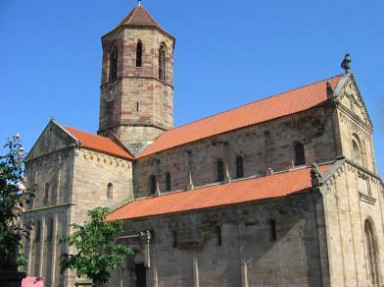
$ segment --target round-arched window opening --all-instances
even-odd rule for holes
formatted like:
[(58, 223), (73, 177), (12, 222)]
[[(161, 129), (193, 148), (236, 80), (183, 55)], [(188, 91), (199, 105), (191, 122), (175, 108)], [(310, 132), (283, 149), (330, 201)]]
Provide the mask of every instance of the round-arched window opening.
[(113, 185), (112, 183), (108, 183), (107, 188), (107, 198), (112, 199), (113, 199)]

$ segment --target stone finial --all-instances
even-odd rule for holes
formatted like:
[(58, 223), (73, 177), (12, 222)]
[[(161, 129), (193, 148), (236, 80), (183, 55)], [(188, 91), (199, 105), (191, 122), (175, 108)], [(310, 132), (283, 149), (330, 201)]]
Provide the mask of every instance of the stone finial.
[(341, 68), (345, 70), (346, 73), (350, 73), (351, 69), (351, 59), (350, 54), (347, 53), (345, 56), (343, 62), (342, 60)]
[(319, 169), (318, 168), (317, 164), (313, 163), (311, 166), (311, 172), (310, 170), (311, 178), (312, 187), (319, 187), (321, 184), (322, 176)]
[(327, 95), (328, 99), (333, 99), (334, 97), (334, 90), (331, 84), (329, 84), (331, 83), (327, 81), (326, 83), (326, 87)]

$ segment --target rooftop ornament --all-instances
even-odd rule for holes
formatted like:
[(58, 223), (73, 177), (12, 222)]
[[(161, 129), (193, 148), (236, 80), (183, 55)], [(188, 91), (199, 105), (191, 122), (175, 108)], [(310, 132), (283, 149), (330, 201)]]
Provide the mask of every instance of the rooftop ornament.
[(345, 70), (346, 73), (350, 73), (351, 69), (351, 59), (350, 54), (347, 53), (345, 56), (343, 62), (342, 60), (341, 68)]

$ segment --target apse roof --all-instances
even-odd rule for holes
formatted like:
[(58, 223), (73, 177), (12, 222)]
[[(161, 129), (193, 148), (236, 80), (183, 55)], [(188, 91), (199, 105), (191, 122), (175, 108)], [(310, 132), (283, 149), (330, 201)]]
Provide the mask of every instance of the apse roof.
[[(311, 167), (304, 167), (302, 168), (289, 170), (262, 177), (250, 178), (236, 181), (224, 184), (219, 184), (202, 187), (190, 190), (171, 193), (167, 193), (154, 197), (137, 199), (113, 211), (108, 215), (107, 220), (143, 218), (178, 213), (228, 206), (268, 199), (274, 199), (296, 194), (308, 192), (312, 187), (310, 171)], [(330, 163), (319, 166), (319, 171), (323, 174), (331, 167)]]

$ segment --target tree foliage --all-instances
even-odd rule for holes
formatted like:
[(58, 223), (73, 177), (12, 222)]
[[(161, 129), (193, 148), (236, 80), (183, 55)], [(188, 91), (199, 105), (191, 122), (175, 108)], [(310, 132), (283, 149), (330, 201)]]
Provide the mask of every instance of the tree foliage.
[(17, 252), (19, 246), (22, 250), (21, 239), (24, 237), (29, 237), (30, 226), (27, 225), (21, 226), (21, 214), (23, 210), (23, 205), (29, 201), (34, 194), (31, 192), (26, 192), (23, 182), (24, 164), (23, 160), (24, 152), (20, 142), (20, 137), (17, 135), (8, 140), (7, 144), (3, 147), (6, 151), (5, 155), (0, 155), (0, 269), (17, 269), (17, 264), (25, 263), (25, 258), (18, 257)]
[(97, 207), (87, 212), (91, 220), (81, 225), (74, 223), (70, 225), (76, 231), (69, 236), (60, 237), (60, 243), (66, 243), (75, 248), (77, 253), (73, 254), (64, 254), (61, 258), (61, 265), (62, 271), (68, 269), (75, 270), (78, 277), (85, 277), (89, 279), (94, 283), (101, 284), (108, 282), (110, 279), (110, 271), (120, 266), (129, 255), (133, 255), (133, 251), (128, 247), (124, 245), (116, 243), (113, 241), (123, 230), (121, 221), (106, 221), (106, 216), (110, 210), (104, 207)]

